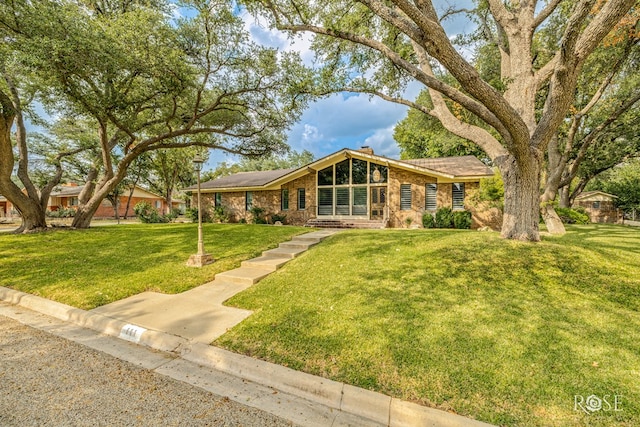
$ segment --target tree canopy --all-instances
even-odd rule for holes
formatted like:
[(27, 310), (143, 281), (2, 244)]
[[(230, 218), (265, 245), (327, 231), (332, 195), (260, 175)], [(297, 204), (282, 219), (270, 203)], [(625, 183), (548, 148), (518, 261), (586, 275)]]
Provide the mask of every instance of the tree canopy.
[[(193, 11), (193, 17), (172, 19), (167, 1), (119, 0), (89, 1), (17, 0), (0, 6), (0, 30), (5, 37), (2, 46), (4, 52), (2, 74), (16, 84), (0, 86), (3, 117), (0, 142), (0, 193), (14, 199), (24, 218), (29, 216), (28, 202), (19, 196), (20, 191), (10, 178), (13, 162), (10, 128), (21, 106), (9, 95), (37, 85), (34, 94), (53, 115), (81, 118), (90, 122), (94, 132), (94, 146), (100, 153), (97, 175), (88, 181), (92, 187), (78, 208), (73, 226), (86, 227), (101, 201), (124, 179), (128, 168), (137, 157), (152, 150), (200, 146), (245, 155), (262, 155), (285, 150), (284, 132), (304, 108), (311, 75), (296, 55), (260, 46), (251, 41), (231, 2), (194, 0), (180, 3)], [(21, 158), (29, 155), (29, 145), (24, 136), (19, 148)], [(26, 165), (25, 173), (17, 175), (27, 188), (28, 174)]]

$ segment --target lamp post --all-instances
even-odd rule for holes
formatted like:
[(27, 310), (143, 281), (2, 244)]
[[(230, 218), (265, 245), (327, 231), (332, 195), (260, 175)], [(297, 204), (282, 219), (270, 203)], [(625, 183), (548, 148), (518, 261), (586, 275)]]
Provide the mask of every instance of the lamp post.
[(204, 162), (200, 155), (196, 155), (193, 160), (194, 168), (197, 173), (197, 187), (198, 209), (198, 247), (196, 255), (191, 255), (187, 263), (188, 266), (199, 267), (212, 263), (214, 260), (210, 254), (205, 253), (203, 241), (202, 222), (202, 213), (201, 192), (200, 173)]

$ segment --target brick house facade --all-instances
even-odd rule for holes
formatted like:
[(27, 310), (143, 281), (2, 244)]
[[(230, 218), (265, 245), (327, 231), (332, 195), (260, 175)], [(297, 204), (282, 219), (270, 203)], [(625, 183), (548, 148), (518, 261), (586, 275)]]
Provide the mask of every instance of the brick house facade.
[[(375, 155), (371, 149), (356, 150), (344, 149), (300, 168), (269, 171), (245, 172), (202, 183), (201, 190), (204, 205), (209, 211), (215, 206), (221, 206), (232, 222), (251, 221), (251, 205), (263, 208), (268, 219), (272, 215), (286, 215), (286, 223), (300, 225), (312, 220), (354, 221), (379, 223), (383, 226), (397, 228), (413, 224), (421, 225), (424, 211), (432, 212), (441, 207), (448, 207), (454, 210), (469, 210), (472, 214), (472, 228), (500, 225), (499, 212), (492, 212), (488, 209), (481, 209), (471, 203), (472, 196), (479, 188), (479, 179), (493, 176), (493, 171), (473, 156), (454, 157), (434, 159), (397, 160)], [(184, 190), (194, 192), (198, 187), (193, 186)]]

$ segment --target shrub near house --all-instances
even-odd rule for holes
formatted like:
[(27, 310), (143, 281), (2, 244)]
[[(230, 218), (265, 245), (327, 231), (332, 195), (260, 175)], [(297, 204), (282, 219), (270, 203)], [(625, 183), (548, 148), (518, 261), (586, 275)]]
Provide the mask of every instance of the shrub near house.
[[(447, 208), (452, 211), (451, 226), (458, 215), (458, 226), (466, 226), (467, 218), (471, 218), (471, 227), (476, 228), (487, 225), (486, 214), (471, 203), (472, 196), (479, 190), (480, 179), (493, 177), (494, 172), (473, 156), (404, 160), (397, 160), (375, 155), (371, 149), (364, 147), (360, 150), (344, 149), (299, 168), (239, 173), (200, 184), (204, 205), (209, 210), (222, 206), (232, 222), (266, 221), (286, 215), (286, 223), (315, 225), (368, 224), (400, 228), (412, 223), (421, 224), (425, 212), (435, 213), (438, 209)], [(261, 209), (261, 215), (255, 216), (256, 208)], [(456, 214), (467, 209), (470, 214)], [(185, 189), (189, 191), (196, 191), (196, 186)]]

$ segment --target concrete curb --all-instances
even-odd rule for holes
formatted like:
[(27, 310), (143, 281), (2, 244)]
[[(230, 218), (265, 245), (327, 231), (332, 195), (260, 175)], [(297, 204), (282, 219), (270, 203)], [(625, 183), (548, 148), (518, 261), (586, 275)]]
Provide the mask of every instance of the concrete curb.
[(299, 397), (315, 403), (391, 427), (427, 426), (440, 427), (490, 427), (491, 425), (457, 415), (393, 398), (385, 395), (324, 378), (296, 371), (289, 368), (234, 353), (202, 343), (192, 342), (184, 338), (163, 332), (138, 327), (129, 323), (96, 313), (92, 313), (40, 297), (0, 286), (0, 300), (18, 306), (107, 335), (116, 337), (162, 351), (171, 353), (187, 361), (201, 365)]

